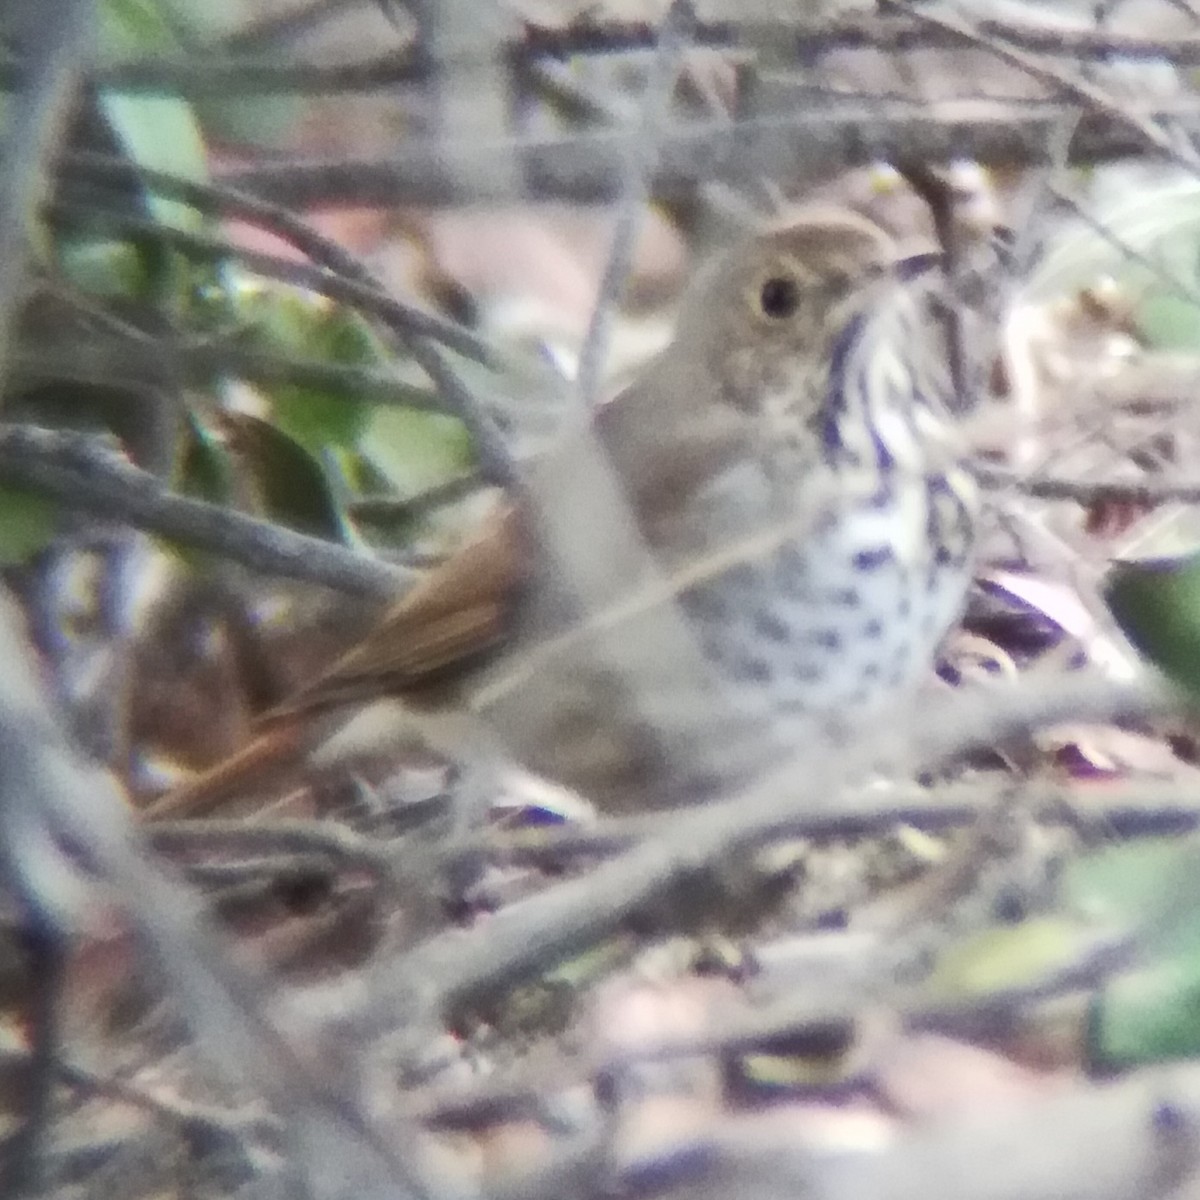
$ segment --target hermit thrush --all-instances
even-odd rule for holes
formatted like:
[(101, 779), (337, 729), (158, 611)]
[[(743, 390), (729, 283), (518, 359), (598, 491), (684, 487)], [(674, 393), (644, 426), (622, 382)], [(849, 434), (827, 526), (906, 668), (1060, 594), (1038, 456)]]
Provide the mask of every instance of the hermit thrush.
[[(865, 713), (912, 688), (929, 670), (939, 641), (957, 617), (969, 579), (975, 515), (972, 481), (961, 464), (940, 269), (935, 255), (903, 256), (882, 229), (852, 213), (820, 210), (752, 237), (704, 268), (684, 297), (674, 340), (634, 384), (528, 468), (526, 495), (512, 500), (469, 542), (388, 613), (370, 635), (289, 704), (264, 718), (261, 736), (239, 755), (151, 805), (151, 817), (205, 813), (287, 761), (310, 768), (384, 742), (398, 749), (405, 737), (427, 738), (451, 753), (471, 740), (459, 720), (464, 708), (479, 716), (517, 761), (614, 811), (679, 802), (740, 778), (795, 737)], [(478, 664), (507, 637), (508, 651)]]

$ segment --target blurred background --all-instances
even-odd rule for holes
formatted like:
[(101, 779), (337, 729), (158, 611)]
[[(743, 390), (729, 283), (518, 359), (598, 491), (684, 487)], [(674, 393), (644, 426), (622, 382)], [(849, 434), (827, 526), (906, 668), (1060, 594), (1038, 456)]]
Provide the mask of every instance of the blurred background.
[[(667, 343), (687, 277), (733, 239), (814, 203), (864, 212), (915, 249), (945, 234), (918, 179), (936, 178), (956, 229), (1004, 263), (985, 283), (999, 332), (970, 446), (987, 496), (983, 543), (968, 612), (929, 675), (931, 704), (977, 686), (999, 703), (1085, 676), (1123, 687), (1160, 668), (1188, 698), (1200, 682), (1200, 152), (1200, 9), (1186, 0), (902, 2), (417, 0), (95, 0), (70, 111), (40, 150), (26, 117), (53, 65), (60, 10), (40, 0), (6, 0), (0, 9), (4, 170), (40, 156), (18, 219), (29, 265), (12, 307), (0, 431), (0, 567), (34, 650), (38, 684), (84, 759), (121, 785), (131, 820), (158, 795), (247, 744), (257, 719), (344, 652), (391, 599), (480, 528), (520, 469), (579, 415), (580, 390), (610, 397)], [(786, 823), (735, 854), (664, 866), (659, 885), (595, 892), (596, 928), (574, 909), (539, 956), (516, 901), (552, 900), (623, 849), (672, 843), (666, 819), (599, 821), (583, 799), (515, 774), (486, 828), (456, 842), (446, 828), (447, 764), (399, 753), (319, 779), (287, 810), (146, 827), (154, 854), (227, 939), (198, 960), (222, 979), (228, 948), (257, 974), (243, 1007), (284, 1038), (280, 1061), (328, 1101), (329, 1181), (278, 1099), (215, 1080), (180, 1018), (178, 974), (139, 955), (126, 910), (142, 901), (120, 885), (44, 944), (31, 933), (28, 896), (11, 888), (0, 955), (6, 1160), (26, 1172), (32, 1126), (46, 1192), (84, 1196), (582, 1195), (601, 1192), (928, 1196), (966, 1163), (957, 1195), (1083, 1195), (1102, 1161), (1118, 1196), (1195, 1193), (1195, 1147), (1164, 1169), (1144, 1110), (1114, 1091), (1119, 1135), (1106, 1141), (1088, 1116), (1094, 1078), (1196, 1055), (1197, 722), (1184, 701), (1172, 709), (1062, 711), (898, 769), (847, 795), (845, 828)], [(955, 1131), (914, 1167), (914, 1130), (995, 1107), (1012, 1116), (1023, 1153), (997, 1157)], [(396, 1139), (420, 1178), (354, 1176), (360, 1126)], [(1066, 1096), (1063, 1120), (1097, 1158), (1046, 1138), (1045, 1096)], [(87, 841), (60, 836), (58, 851), (78, 869)], [(507, 916), (494, 955), (480, 931)]]

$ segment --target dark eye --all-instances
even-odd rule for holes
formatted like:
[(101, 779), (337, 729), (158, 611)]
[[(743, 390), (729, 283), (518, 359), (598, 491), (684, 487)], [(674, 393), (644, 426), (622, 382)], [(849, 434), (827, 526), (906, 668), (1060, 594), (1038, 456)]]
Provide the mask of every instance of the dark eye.
[(800, 304), (800, 291), (798, 283), (793, 277), (786, 275), (775, 275), (766, 279), (761, 286), (759, 294), (759, 304), (764, 315), (776, 320), (787, 319), (795, 313)]

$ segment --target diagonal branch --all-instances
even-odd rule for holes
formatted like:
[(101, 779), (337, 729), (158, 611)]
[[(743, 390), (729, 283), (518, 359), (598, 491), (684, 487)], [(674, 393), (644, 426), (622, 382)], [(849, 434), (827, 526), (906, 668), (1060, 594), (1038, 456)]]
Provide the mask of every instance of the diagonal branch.
[(184, 545), (213, 552), (257, 570), (324, 585), (349, 593), (392, 600), (413, 581), (413, 573), (375, 558), (247, 516), (225, 507), (172, 493), (156, 476), (137, 468), (97, 439), (77, 434), (52, 432), (23, 425), (0, 428), (0, 483), (53, 498), (67, 506), (93, 515), (120, 521)]

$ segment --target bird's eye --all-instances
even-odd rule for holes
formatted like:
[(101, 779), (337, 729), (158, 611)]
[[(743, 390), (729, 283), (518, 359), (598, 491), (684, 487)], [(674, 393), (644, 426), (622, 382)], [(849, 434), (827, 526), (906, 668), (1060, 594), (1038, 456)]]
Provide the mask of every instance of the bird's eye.
[(784, 320), (794, 315), (800, 305), (800, 287), (795, 278), (785, 274), (777, 274), (767, 278), (760, 287), (758, 299), (762, 314), (774, 320)]

